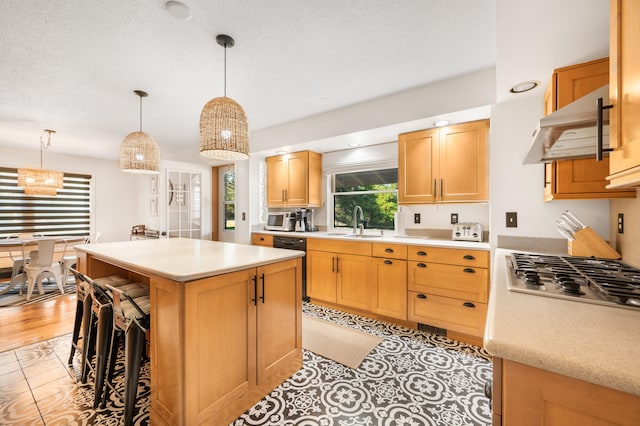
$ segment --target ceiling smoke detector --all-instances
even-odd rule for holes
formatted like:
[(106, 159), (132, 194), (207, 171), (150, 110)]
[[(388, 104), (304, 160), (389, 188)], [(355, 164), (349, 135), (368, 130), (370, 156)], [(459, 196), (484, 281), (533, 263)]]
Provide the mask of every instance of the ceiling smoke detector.
[(190, 19), (191, 15), (189, 7), (183, 3), (175, 0), (165, 1), (164, 7), (166, 11), (174, 17), (181, 20), (185, 20)]

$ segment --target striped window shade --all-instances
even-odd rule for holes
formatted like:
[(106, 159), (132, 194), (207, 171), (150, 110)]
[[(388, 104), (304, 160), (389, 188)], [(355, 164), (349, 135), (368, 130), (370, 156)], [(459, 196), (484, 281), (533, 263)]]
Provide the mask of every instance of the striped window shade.
[(57, 195), (51, 197), (25, 195), (23, 188), (17, 187), (17, 168), (0, 167), (0, 237), (15, 234), (40, 234), (50, 236), (60, 235), (71, 236), (89, 236), (91, 227), (91, 175), (64, 173), (64, 188), (57, 191)]

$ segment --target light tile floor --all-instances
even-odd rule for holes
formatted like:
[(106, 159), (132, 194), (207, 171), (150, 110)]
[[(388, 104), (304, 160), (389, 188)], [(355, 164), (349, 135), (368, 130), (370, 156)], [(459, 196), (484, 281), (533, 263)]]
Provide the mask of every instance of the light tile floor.
[[(311, 304), (304, 303), (304, 313), (381, 336), (385, 339), (368, 356), (358, 369), (354, 370), (304, 350), (304, 365), (302, 369), (233, 422), (232, 426), (255, 425), (343, 425), (470, 426), (491, 424), (490, 404), (483, 392), (484, 385), (492, 376), (490, 357), (483, 349), (439, 336), (417, 331)], [(66, 365), (70, 344), (70, 334), (0, 354), (0, 425), (118, 425), (121, 421), (122, 405), (116, 396), (112, 396), (106, 408), (95, 410), (91, 408), (93, 400), (92, 377), (85, 386), (79, 382), (79, 356), (70, 367)], [(148, 425), (149, 384), (148, 363), (144, 365), (140, 384), (138, 410), (134, 420), (137, 425)]]

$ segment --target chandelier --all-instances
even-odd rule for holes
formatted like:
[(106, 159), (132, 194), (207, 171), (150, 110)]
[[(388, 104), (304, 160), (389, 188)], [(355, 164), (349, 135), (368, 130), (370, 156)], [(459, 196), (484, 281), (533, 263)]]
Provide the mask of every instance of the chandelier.
[(17, 171), (18, 175), (17, 180), (17, 187), (24, 187), (24, 194), (32, 196), (57, 196), (57, 189), (63, 189), (63, 173), (49, 170), (42, 169), (43, 161), (43, 149), (48, 149), (51, 145), (51, 134), (56, 133), (55, 130), (45, 129), (46, 135), (40, 136), (40, 169), (20, 168)]
[(120, 163), (121, 171), (129, 173), (146, 174), (157, 174), (160, 172), (159, 165), (159, 149), (157, 144), (153, 138), (142, 130), (142, 98), (148, 96), (148, 93), (140, 90), (134, 90), (134, 92), (140, 99), (140, 130), (129, 134), (125, 137), (120, 147)]
[(234, 46), (234, 39), (227, 35), (221, 34), (216, 37), (217, 43), (225, 48), (224, 61), (224, 96), (212, 99), (203, 107), (200, 120), (200, 154), (209, 158), (223, 160), (241, 160), (249, 158), (248, 123), (244, 110), (237, 102), (226, 96), (226, 48)]

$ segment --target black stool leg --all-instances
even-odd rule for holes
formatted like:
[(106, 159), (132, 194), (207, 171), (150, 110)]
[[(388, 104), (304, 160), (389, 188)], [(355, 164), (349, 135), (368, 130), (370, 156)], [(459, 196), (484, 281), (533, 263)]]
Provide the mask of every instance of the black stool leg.
[(91, 311), (89, 314), (89, 320), (86, 325), (86, 331), (83, 331), (83, 350), (82, 359), (81, 382), (86, 384), (89, 370), (89, 364), (95, 352), (95, 347), (97, 328), (97, 320)]
[(145, 345), (145, 336), (144, 332), (135, 322), (131, 323), (126, 332), (125, 353), (125, 411), (124, 422), (125, 426), (132, 425), (136, 402), (138, 382), (140, 370), (142, 353)]
[(79, 299), (77, 301), (75, 317), (72, 339), (71, 349), (68, 361), (68, 365), (71, 365), (76, 351), (81, 329), (83, 317), (84, 310), (83, 305), (84, 305), (83, 300)]
[(95, 382), (94, 401), (93, 408), (98, 408), (104, 387), (105, 376), (112, 334), (113, 320), (113, 311), (111, 306), (104, 305), (100, 310), (98, 317), (97, 331), (96, 352)]
[(121, 339), (122, 331), (115, 327), (113, 329), (111, 344), (111, 349), (109, 357), (109, 363), (108, 367), (106, 380), (107, 384), (106, 384), (101, 407), (105, 408), (110, 395), (111, 387), (109, 386), (113, 384), (113, 378), (117, 361), (117, 356)]

